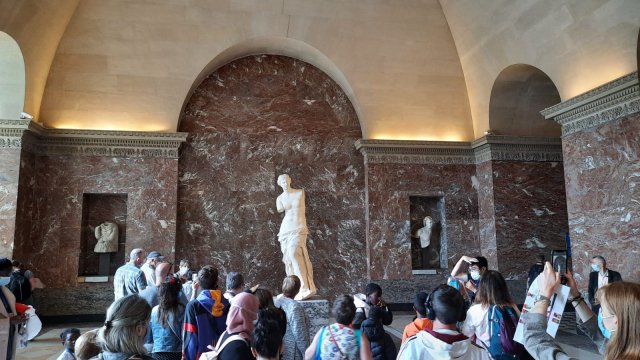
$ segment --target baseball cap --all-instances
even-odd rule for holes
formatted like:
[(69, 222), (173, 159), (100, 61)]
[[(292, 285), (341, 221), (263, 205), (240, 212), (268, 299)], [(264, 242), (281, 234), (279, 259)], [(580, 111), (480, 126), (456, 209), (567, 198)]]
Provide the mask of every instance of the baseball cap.
[(152, 251), (147, 255), (146, 259), (152, 259), (156, 258), (163, 261), (164, 257), (163, 255), (156, 251)]

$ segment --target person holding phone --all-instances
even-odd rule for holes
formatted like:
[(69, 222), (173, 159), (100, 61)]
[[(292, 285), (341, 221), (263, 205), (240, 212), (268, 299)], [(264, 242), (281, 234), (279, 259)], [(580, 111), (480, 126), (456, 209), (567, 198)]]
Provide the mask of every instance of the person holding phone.
[[(637, 314), (640, 314), (640, 284), (627, 282), (616, 282), (605, 286), (596, 293), (601, 305), (601, 310), (597, 315), (592, 311), (581, 296), (571, 272), (565, 273), (567, 284), (570, 288), (570, 296), (569, 300), (575, 308), (578, 315), (583, 322), (581, 328), (597, 345), (605, 360), (622, 359), (638, 359), (640, 355), (640, 324), (637, 320)], [(537, 359), (572, 359), (562, 349), (551, 336), (546, 333), (547, 321), (547, 309), (555, 290), (560, 284), (560, 274), (555, 271), (551, 264), (547, 261), (544, 272), (540, 276), (538, 282), (540, 293), (530, 311), (523, 315), (524, 323), (523, 339), (525, 347), (529, 353)]]

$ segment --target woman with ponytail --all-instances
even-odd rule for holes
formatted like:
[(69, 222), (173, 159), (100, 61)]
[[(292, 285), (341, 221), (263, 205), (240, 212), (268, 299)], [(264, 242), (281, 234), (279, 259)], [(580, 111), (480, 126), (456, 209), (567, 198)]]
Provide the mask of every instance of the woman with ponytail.
[(182, 325), (184, 318), (185, 310), (185, 306), (179, 301), (179, 297), (182, 286), (180, 279), (174, 275), (168, 275), (158, 289), (158, 296), (159, 304), (152, 309), (151, 318), (151, 329), (153, 340), (153, 352), (152, 357), (156, 360), (180, 360), (182, 357)]

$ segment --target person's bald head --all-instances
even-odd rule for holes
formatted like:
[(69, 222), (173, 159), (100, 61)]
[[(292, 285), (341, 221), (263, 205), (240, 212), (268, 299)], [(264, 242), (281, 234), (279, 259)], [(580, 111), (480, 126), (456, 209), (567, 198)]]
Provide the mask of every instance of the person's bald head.
[(163, 263), (157, 264), (155, 270), (156, 282), (156, 286), (160, 286), (164, 281), (166, 277), (169, 273), (171, 269), (172, 265), (169, 263), (165, 262)]

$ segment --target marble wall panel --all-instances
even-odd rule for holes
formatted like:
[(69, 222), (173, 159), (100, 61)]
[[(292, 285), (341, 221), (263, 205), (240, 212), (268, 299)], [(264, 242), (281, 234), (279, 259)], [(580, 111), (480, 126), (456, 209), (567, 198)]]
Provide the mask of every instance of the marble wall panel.
[(563, 138), (563, 149), (569, 222), (573, 246), (573, 266), (580, 284), (586, 288), (590, 269), (589, 260), (595, 255), (603, 255), (611, 268), (621, 273), (624, 280), (640, 282), (640, 269), (638, 265), (640, 246), (638, 239), (640, 235), (640, 143), (637, 138), (640, 133), (640, 114), (636, 113), (599, 126), (569, 135)]
[(229, 271), (241, 271), (248, 283), (262, 285), (278, 292), (285, 274), (277, 235), (283, 215), (276, 212), (275, 200), (282, 190), (276, 185), (277, 176), (284, 173), (291, 175), (292, 187), (305, 189), (307, 222), (310, 231), (307, 242), (320, 295), (338, 292), (352, 292), (366, 274), (365, 248), (364, 167), (362, 156), (356, 151), (353, 144), (361, 135), (357, 117), (345, 94), (327, 75), (310, 65), (288, 57), (260, 55), (238, 59), (215, 71), (200, 84), (186, 106), (180, 130), (190, 133), (188, 140), (181, 150), (178, 193), (177, 257), (190, 259), (196, 266), (213, 264), (224, 274)]
[[(36, 179), (35, 160), (36, 156), (31, 152), (23, 150), (21, 151), (20, 174), (18, 189), (18, 199), (16, 217), (16, 228), (15, 235), (16, 243), (15, 247), (22, 249), (32, 249), (30, 234), (32, 230), (38, 227), (38, 222), (34, 220), (37, 214), (36, 201), (35, 203), (36, 193)], [(18, 253), (16, 253), (14, 259), (21, 261), (29, 268), (32, 266), (27, 261), (18, 257)]]
[(25, 209), (20, 215), (23, 224), (32, 224), (29, 230), (16, 233), (21, 238), (16, 243), (15, 256), (26, 262), (38, 277), (50, 288), (76, 287), (78, 273), (82, 224), (82, 214), (83, 194), (90, 193), (115, 194), (127, 194), (127, 241), (125, 249), (127, 253), (135, 247), (141, 247), (148, 251), (157, 250), (171, 257), (174, 251), (176, 220), (177, 159), (153, 158), (119, 158), (88, 156), (34, 156), (33, 171), (33, 202), (25, 205)]
[(20, 169), (20, 159), (21, 153), (20, 149), (0, 149), (0, 157), (2, 160), (2, 171), (0, 174), (0, 256), (5, 257), (12, 258), (14, 245), (14, 235), (16, 227), (16, 214), (18, 198), (18, 188)]
[(478, 236), (478, 197), (471, 178), (475, 176), (475, 165), (431, 165), (409, 164), (367, 164), (367, 181), (369, 220), (368, 242), (370, 278), (376, 280), (412, 279), (410, 225), (409, 226), (410, 196), (443, 196), (445, 213), (443, 231), (442, 254), (446, 259), (446, 264), (450, 271), (460, 256), (480, 253), (480, 244)]
[(533, 162), (493, 161), (491, 166), (495, 213), (495, 223), (498, 269), (509, 280), (525, 280), (530, 266), (534, 263), (534, 255), (541, 252), (550, 260), (551, 250), (565, 250), (565, 234), (568, 230), (565, 189), (562, 163), (550, 162)]
[(495, 205), (494, 200), (494, 189), (492, 165), (492, 160), (478, 164), (476, 168), (477, 172), (476, 178), (477, 182), (479, 214), (479, 235), (481, 246), (481, 254), (486, 258), (491, 267), (497, 268), (498, 262), (497, 254), (496, 235)]

